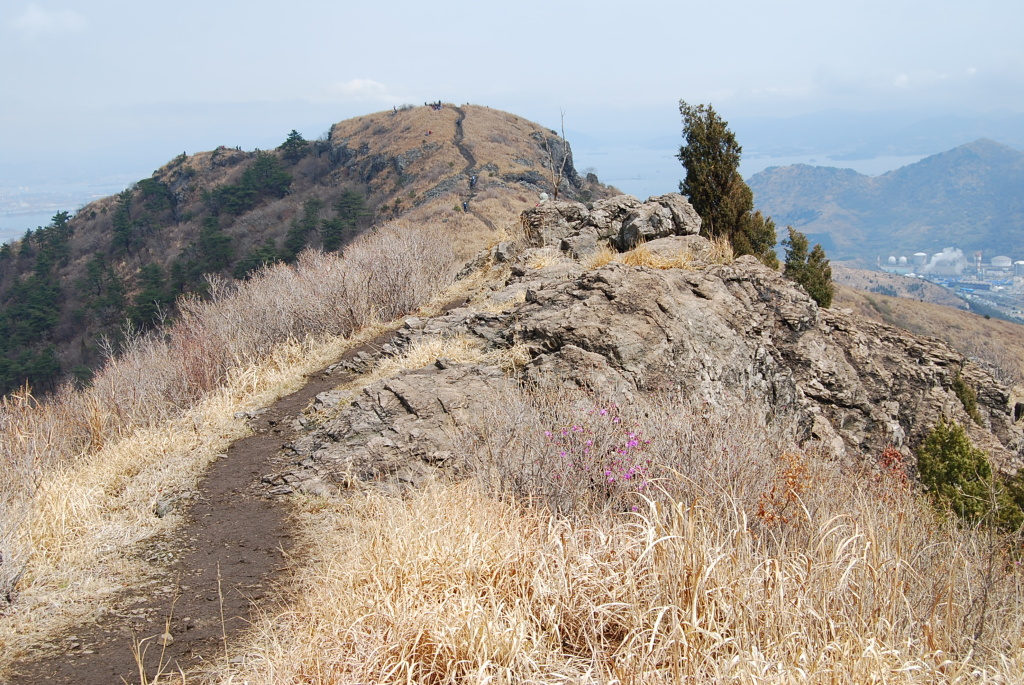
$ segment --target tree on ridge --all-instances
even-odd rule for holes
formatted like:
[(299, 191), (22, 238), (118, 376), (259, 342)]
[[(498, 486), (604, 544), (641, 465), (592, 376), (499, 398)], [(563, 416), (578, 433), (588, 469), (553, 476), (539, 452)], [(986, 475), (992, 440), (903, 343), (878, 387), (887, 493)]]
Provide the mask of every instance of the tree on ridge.
[(709, 104), (691, 105), (681, 100), (679, 106), (683, 122), (684, 142), (677, 156), (686, 169), (686, 177), (680, 184), (680, 190), (688, 199), (702, 219), (702, 234), (708, 238), (727, 237), (736, 255), (752, 254), (765, 264), (774, 268), (779, 265), (775, 252), (776, 234), (774, 222), (759, 211), (754, 212), (753, 193), (739, 173), (739, 165), (742, 149), (727, 124)]

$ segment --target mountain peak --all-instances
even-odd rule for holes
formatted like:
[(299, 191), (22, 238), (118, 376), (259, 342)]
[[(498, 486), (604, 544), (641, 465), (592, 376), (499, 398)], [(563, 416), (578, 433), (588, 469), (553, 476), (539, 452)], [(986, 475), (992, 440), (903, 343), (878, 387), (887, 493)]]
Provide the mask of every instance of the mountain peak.
[[(295, 261), (304, 249), (341, 250), (362, 232), (389, 222), (436, 223), (458, 228), (459, 242), (451, 246), (458, 257), (468, 259), (504, 229), (516, 226), (520, 212), (536, 204), (542, 194), (589, 202), (611, 193), (593, 174), (582, 177), (575, 171), (570, 145), (556, 133), (513, 114), (485, 107), (439, 103), (402, 107), (335, 123), (325, 138), (308, 142), (294, 130), (277, 149), (248, 151), (228, 146), (177, 157), (121, 193), (85, 205), (66, 226), (49, 227), (9, 248), (0, 264), (0, 304), (25, 307), (29, 298), (44, 300), (54, 315), (38, 322), (20, 315), (16, 344), (0, 347), (0, 361), (19, 355), (26, 361), (0, 366), (0, 394), (29, 381), (40, 390), (54, 389), (72, 368), (83, 374), (103, 360), (97, 337), (116, 339), (126, 318), (143, 331), (173, 312), (176, 299), (184, 293), (204, 293), (208, 276), (245, 278), (265, 264)], [(35, 291), (19, 297), (17, 287), (30, 273), (44, 274)]]
[(858, 261), (863, 265), (874, 264), (877, 255), (910, 254), (921, 251), (931, 254), (953, 245), (967, 252), (980, 251), (990, 255), (1005, 254), (1024, 259), (1019, 246), (1024, 243), (1024, 202), (1018, 190), (1024, 186), (1024, 153), (984, 137), (876, 177), (840, 174), (834, 169), (799, 166), (774, 168), (753, 176), (749, 181), (759, 208), (772, 216), (778, 225), (791, 225), (807, 234), (831, 237), (832, 259)]

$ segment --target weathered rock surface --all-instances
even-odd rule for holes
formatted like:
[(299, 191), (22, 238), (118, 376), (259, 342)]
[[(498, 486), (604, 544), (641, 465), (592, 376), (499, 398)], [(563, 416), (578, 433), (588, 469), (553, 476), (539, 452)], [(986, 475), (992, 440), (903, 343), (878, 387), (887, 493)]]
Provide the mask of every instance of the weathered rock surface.
[(536, 247), (555, 245), (577, 259), (587, 256), (604, 244), (623, 250), (631, 249), (641, 242), (674, 235), (690, 235), (699, 233), (701, 220), (688, 202), (680, 194), (667, 194), (650, 198), (643, 203), (633, 196), (621, 196), (595, 202), (589, 211), (585, 205), (575, 202), (547, 201), (523, 213), (523, 222), (530, 244)]
[(403, 373), (365, 388), (357, 398), (312, 432), (291, 444), (289, 449), (301, 459), (289, 472), (267, 476), (264, 481), (277, 487), (275, 494), (288, 494), (294, 491), (323, 496), (357, 481), (371, 483), (396, 492), (407, 486), (419, 486), (437, 469), (457, 472), (464, 466), (453, 444), (453, 427), (482, 410), (482, 402), (509, 381), (498, 367), (474, 365), (448, 366), (442, 361), (432, 366)]
[[(852, 461), (878, 453), (890, 444), (901, 448), (908, 456), (942, 415), (965, 425), (973, 442), (987, 451), (998, 468), (1012, 472), (1021, 466), (1024, 447), (1020, 417), (1014, 415), (1009, 392), (980, 367), (944, 343), (838, 311), (819, 308), (800, 287), (748, 256), (726, 265), (707, 265), (700, 257), (711, 253), (706, 240), (686, 232), (700, 225), (687, 221), (688, 211), (656, 198), (645, 204), (628, 197), (605, 203), (591, 212), (577, 203), (550, 202), (524, 214), (533, 242), (562, 246), (571, 232), (589, 228), (606, 236), (617, 221), (622, 236), (632, 217), (648, 216), (645, 226), (670, 225), (677, 234), (648, 243), (652, 251), (685, 249), (698, 256), (693, 269), (653, 269), (614, 262), (591, 270), (557, 252), (557, 259), (534, 259), (552, 247), (500, 250), (511, 266), (490, 299), (506, 304), (500, 311), (459, 308), (434, 318), (409, 318), (381, 354), (395, 354), (424, 338), (463, 335), (475, 337), (485, 349), (525, 348), (530, 358), (520, 377), (534, 382), (585, 385), (628, 398), (638, 393), (670, 390), (716, 403), (762, 399), (796, 424), (800, 440), (819, 440), (835, 457)], [(450, 365), (441, 359), (432, 367), (404, 372), (367, 388), (352, 404), (339, 404), (336, 416), (293, 446), (306, 475), (290, 477), (342, 485), (356, 480), (382, 482), (392, 487), (418, 483), (434, 468), (459, 465), (452, 429), (478, 409), (489, 393), (508, 381), (496, 366)], [(976, 392), (984, 427), (974, 424), (951, 388), (958, 373)]]

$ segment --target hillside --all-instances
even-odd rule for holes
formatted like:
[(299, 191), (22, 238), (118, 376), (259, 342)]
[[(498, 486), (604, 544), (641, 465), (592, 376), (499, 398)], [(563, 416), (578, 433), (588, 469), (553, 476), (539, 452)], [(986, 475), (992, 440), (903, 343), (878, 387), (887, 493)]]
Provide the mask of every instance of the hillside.
[(838, 264), (832, 265), (833, 279), (836, 283), (860, 290), (918, 301), (931, 303), (968, 311), (969, 307), (966, 301), (958, 297), (948, 289), (923, 279), (912, 278), (880, 271), (872, 271), (852, 268)]
[(890, 255), (934, 254), (951, 245), (969, 254), (980, 249), (988, 259), (999, 254), (1024, 259), (1020, 249), (1024, 232), (1024, 200), (1018, 190), (1024, 186), (1024, 153), (984, 138), (873, 178), (850, 170), (802, 165), (769, 168), (748, 179), (759, 208), (772, 216), (779, 226), (791, 225), (823, 245), (833, 260), (854, 261), (866, 266)]
[(93, 387), (43, 404), (4, 403), (11, 439), (30, 445), (43, 428), (51, 454), (11, 474), (41, 485), (5, 491), (0, 574), (7, 614), (0, 619), (0, 670), (9, 682), (102, 683), (188, 669), (189, 681), (275, 683), (321, 673), (325, 682), (487, 682), (500, 672), (525, 680), (719, 680), (777, 670), (783, 682), (802, 678), (805, 653), (823, 654), (814, 669), (849, 683), (909, 672), (908, 682), (931, 682), (948, 672), (950, 655), (983, 678), (1018, 681), (1022, 667), (1002, 657), (1020, 644), (1020, 567), (991, 562), (1020, 542), (1012, 531), (951, 525), (917, 488), (918, 449), (947, 417), (1006, 479), (1022, 464), (1024, 408), (988, 370), (943, 343), (835, 309), (825, 310), (777, 272), (698, 236), (700, 221), (683, 197), (671, 193), (644, 202), (625, 196), (584, 203), (544, 202), (493, 235), (493, 244), (463, 268), (446, 247), (459, 233), (443, 223), (393, 227), (357, 238), (343, 256), (317, 254), (263, 271), (237, 289), (197, 305), (164, 336), (136, 342), (130, 354), (101, 370)]
[(229, 147), (180, 156), (120, 194), (86, 205), (75, 216), (59, 215), (53, 224), (0, 249), (0, 395), (28, 382), (39, 391), (51, 390), (68, 377), (85, 383), (98, 364), (125, 339), (127, 321), (137, 333), (175, 316), (175, 299), (189, 293), (207, 296), (210, 278), (242, 279), (265, 263), (293, 263), (304, 248), (340, 251), (358, 234), (386, 222), (438, 222), (460, 226), (460, 241), (452, 247), (464, 258), (478, 250), (494, 227), (536, 203), (540, 192), (554, 193), (551, 169), (564, 166), (561, 191), (564, 197), (586, 200), (602, 197), (608, 192), (593, 175), (582, 179), (573, 168), (570, 148), (557, 135), (519, 117), (486, 107), (445, 105), (377, 113), (335, 124), (321, 140), (306, 141), (295, 133), (272, 151), (245, 151)]
[[(735, 257), (728, 242), (701, 237), (701, 219), (682, 195), (545, 200), (516, 213), (509, 198), (537, 180), (528, 167), (486, 170), (472, 189), (457, 167), (548, 135), (506, 114), (495, 115), (521, 142), (471, 131), (472, 107), (450, 117), (452, 148), (435, 160), (397, 137), (353, 150), (351, 140), (403, 115), (389, 112), (335, 126), (329, 140), (339, 162), (404, 190), (398, 211), (422, 197), (422, 205), (353, 238), (342, 251), (306, 250), (291, 263), (273, 263), (232, 284), (211, 278), (207, 296), (180, 299), (176, 320), (125, 342), (83, 388), (61, 387), (43, 403), (22, 392), (0, 399), (0, 679), (7, 683), (349, 683), (1006, 682), (1024, 681), (1024, 576), (1019, 559), (1024, 519), (1024, 404), (993, 365), (933, 338), (857, 315), (844, 306), (822, 309), (802, 288), (750, 256)], [(229, 182), (206, 193), (214, 204), (246, 199), (244, 184)], [(412, 171), (430, 179), (409, 196)]]
[(1024, 392), (1024, 327), (1007, 321), (983, 316), (946, 305), (903, 295), (895, 297), (861, 288), (846, 287), (839, 285), (832, 306), (851, 310), (855, 314), (901, 328), (914, 334), (943, 340), (961, 352), (983, 362), (995, 376), (1008, 386), (1019, 385), (1017, 392)]

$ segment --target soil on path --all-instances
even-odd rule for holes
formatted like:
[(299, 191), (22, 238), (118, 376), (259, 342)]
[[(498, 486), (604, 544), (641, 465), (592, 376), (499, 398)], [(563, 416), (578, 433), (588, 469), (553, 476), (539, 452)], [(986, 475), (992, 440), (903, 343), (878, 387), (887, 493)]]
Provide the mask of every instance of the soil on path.
[[(11, 684), (64, 683), (83, 685), (110, 685), (114, 683), (140, 683), (141, 677), (132, 648), (142, 643), (147, 680), (158, 672), (177, 673), (225, 656), (225, 641), (249, 625), (251, 607), (274, 598), (284, 573), (291, 542), (286, 507), (280, 498), (267, 497), (260, 478), (271, 470), (283, 443), (293, 439), (292, 419), (318, 394), (345, 380), (323, 372), (312, 375), (304, 388), (282, 399), (252, 421), (255, 434), (235, 442), (210, 468), (198, 488), (198, 496), (187, 516), (188, 522), (172, 540), (150, 541), (140, 553), (175, 559), (152, 585), (121, 594), (113, 609), (94, 622), (68, 632), (51, 645), (41, 646), (29, 660), (14, 665), (3, 681)], [(174, 642), (163, 648), (159, 641), (168, 625)]]
[[(466, 116), (464, 111), (458, 107), (453, 108), (458, 114), (458, 118), (455, 123), (456, 131), (453, 139), (453, 143), (467, 163), (462, 173), (468, 177), (477, 165), (477, 161), (471, 151), (464, 143), (464, 139), (463, 122)], [(471, 184), (469, 193), (465, 201), (468, 207), (467, 212), (472, 214), (486, 225), (493, 231), (497, 231), (496, 227), (491, 220), (473, 209), (472, 202), (476, 195), (475, 189)]]

